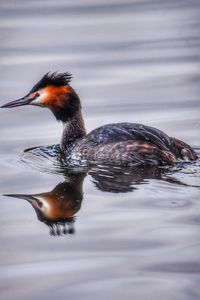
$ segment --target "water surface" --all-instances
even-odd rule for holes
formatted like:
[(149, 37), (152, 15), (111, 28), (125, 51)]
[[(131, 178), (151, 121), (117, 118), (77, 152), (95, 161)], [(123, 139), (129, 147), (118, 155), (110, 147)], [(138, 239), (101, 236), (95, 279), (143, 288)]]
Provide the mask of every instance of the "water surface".
[[(59, 169), (52, 157), (23, 156), (24, 149), (44, 145), (52, 145), (59, 142), (62, 129), (48, 110), (32, 107), (24, 107), (1, 111), (0, 137), (1, 141), (0, 154), (1, 175), (0, 186), (0, 296), (1, 300), (26, 299), (132, 299), (150, 299), (177, 300), (199, 299), (200, 261), (199, 233), (200, 229), (199, 177), (200, 173), (199, 162), (179, 164), (176, 168), (163, 170), (134, 170), (106, 169), (101, 166), (88, 170), (75, 170)], [(160, 128), (171, 136), (175, 136), (196, 147), (196, 151), (200, 154), (199, 118), (200, 42), (199, 1), (157, 1), (153, 0), (145, 1), (92, 1), (88, 0), (78, 1), (2, 1), (0, 5), (1, 70), (0, 74), (1, 104), (25, 95), (36, 81), (47, 71), (69, 71), (74, 74), (73, 85), (82, 99), (83, 111), (88, 131), (103, 124), (113, 122), (139, 122)], [(44, 198), (54, 204), (59, 203), (53, 211), (58, 214), (59, 204), (68, 217), (65, 223), (61, 218), (57, 227), (41, 211), (41, 202)], [(2, 196), (6, 194), (15, 194), (15, 197)]]

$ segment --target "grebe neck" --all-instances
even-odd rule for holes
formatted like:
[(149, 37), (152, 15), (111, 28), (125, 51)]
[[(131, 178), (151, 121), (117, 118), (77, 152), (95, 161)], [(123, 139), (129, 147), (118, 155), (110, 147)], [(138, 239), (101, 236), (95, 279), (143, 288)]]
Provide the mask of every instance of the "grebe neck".
[(64, 151), (66, 150), (69, 144), (76, 141), (76, 140), (81, 138), (85, 136), (86, 134), (85, 126), (81, 109), (79, 109), (74, 115), (65, 122), (63, 122), (63, 132), (61, 142), (61, 150)]

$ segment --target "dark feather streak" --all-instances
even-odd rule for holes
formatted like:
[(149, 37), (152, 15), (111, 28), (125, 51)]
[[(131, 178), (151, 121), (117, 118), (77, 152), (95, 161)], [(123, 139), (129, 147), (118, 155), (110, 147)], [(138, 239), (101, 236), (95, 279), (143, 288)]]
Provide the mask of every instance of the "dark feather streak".
[(72, 76), (71, 74), (67, 72), (63, 73), (54, 72), (52, 73), (48, 72), (43, 76), (41, 80), (36, 83), (31, 90), (30, 93), (32, 93), (37, 91), (48, 86), (60, 86), (67, 85), (71, 82)]

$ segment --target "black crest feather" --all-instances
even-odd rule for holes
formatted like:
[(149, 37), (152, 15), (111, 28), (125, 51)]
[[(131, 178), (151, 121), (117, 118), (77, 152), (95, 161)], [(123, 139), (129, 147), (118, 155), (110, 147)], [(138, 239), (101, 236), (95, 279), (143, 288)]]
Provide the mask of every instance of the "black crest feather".
[(47, 72), (41, 79), (41, 80), (34, 85), (30, 92), (34, 92), (38, 91), (38, 90), (46, 87), (47, 86), (60, 86), (69, 84), (71, 82), (72, 76), (71, 74), (67, 72), (63, 73), (53, 72), (54, 73)]

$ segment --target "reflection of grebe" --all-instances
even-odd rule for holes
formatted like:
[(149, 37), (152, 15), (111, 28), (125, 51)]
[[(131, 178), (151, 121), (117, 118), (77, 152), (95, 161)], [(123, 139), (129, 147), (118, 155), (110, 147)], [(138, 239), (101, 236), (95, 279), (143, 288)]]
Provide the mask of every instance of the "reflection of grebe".
[(169, 137), (160, 130), (140, 124), (128, 123), (109, 124), (96, 129), (86, 135), (79, 97), (70, 85), (71, 75), (68, 73), (47, 73), (31, 90), (26, 96), (18, 100), (10, 102), (2, 106), (8, 108), (30, 104), (49, 108), (54, 114), (58, 121), (62, 121), (64, 125), (64, 129), (61, 144), (61, 149), (69, 162), (81, 164), (82, 162), (87, 163), (105, 163), (128, 166), (131, 165), (173, 165), (177, 159), (182, 159), (185, 157), (191, 160), (197, 159), (197, 156), (191, 147), (178, 139)]
[(78, 174), (76, 175), (72, 175), (66, 179), (68, 180), (58, 184), (54, 189), (49, 192), (42, 193), (30, 195), (20, 194), (10, 194), (4, 195), (12, 197), (20, 198), (28, 201), (32, 206), (35, 209), (38, 219), (46, 224), (50, 227), (50, 231), (51, 235), (72, 234), (74, 233), (74, 226), (73, 226), (75, 214), (80, 210), (83, 197), (82, 185), (85, 174)]
[[(36, 212), (38, 219), (50, 227), (50, 235), (74, 234), (74, 225), (76, 214), (80, 210), (83, 198), (83, 182), (87, 173), (71, 173), (71, 170), (66, 170), (65, 181), (59, 184), (51, 191), (32, 195), (22, 194), (8, 194), (4, 196), (20, 198), (28, 201), (32, 206)], [(109, 168), (91, 169), (89, 173), (95, 186), (100, 190), (103, 191), (115, 193), (124, 193), (133, 191), (137, 189), (139, 184), (147, 184), (149, 179), (154, 179), (166, 181), (172, 184), (187, 185), (167, 175), (161, 168), (151, 167), (141, 168), (135, 167), (128, 170), (121, 168), (117, 169), (110, 167)]]

